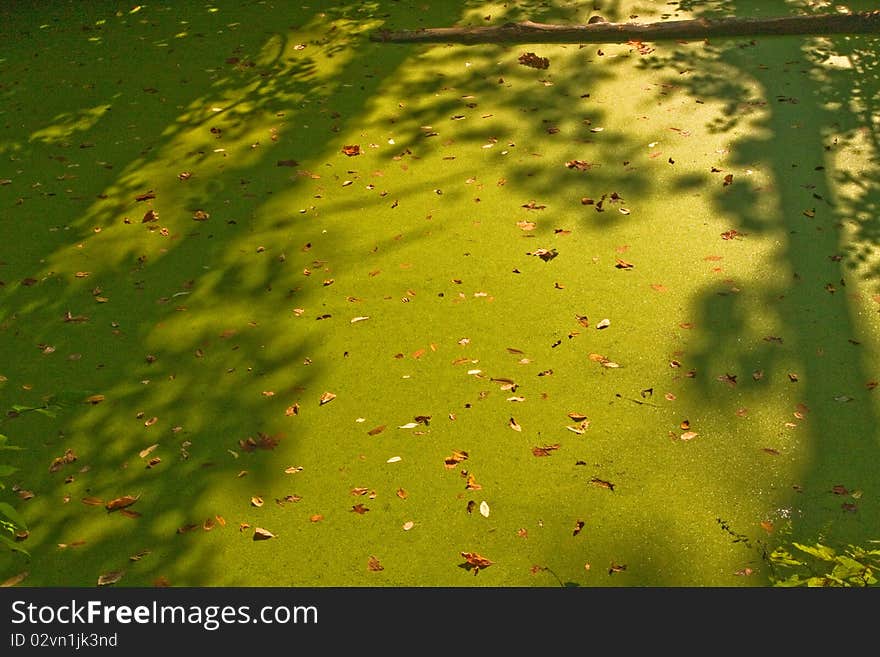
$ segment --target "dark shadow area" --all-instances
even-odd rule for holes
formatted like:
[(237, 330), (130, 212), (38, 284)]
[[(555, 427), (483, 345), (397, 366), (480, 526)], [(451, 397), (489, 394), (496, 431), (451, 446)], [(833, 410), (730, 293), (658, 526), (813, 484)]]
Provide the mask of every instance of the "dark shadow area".
[[(808, 545), (823, 543), (841, 551), (849, 544), (865, 546), (878, 538), (878, 483), (875, 464), (880, 453), (875, 392), (877, 373), (872, 328), (877, 310), (870, 297), (877, 289), (876, 265), (878, 188), (876, 104), (880, 90), (877, 62), (878, 39), (871, 36), (844, 36), (831, 38), (768, 38), (699, 44), (653, 63), (657, 71), (678, 71), (673, 81), (701, 102), (719, 102), (725, 109), (726, 119), (709, 127), (733, 138), (729, 154), (719, 160), (722, 172), (705, 172), (718, 210), (733, 219), (731, 248), (749, 249), (749, 240), (776, 236), (778, 249), (767, 264), (766, 284), (731, 290), (736, 281), (709, 288), (697, 303), (700, 331), (683, 360), (698, 373), (694, 381), (704, 402), (730, 413), (746, 399), (759, 400), (772, 383), (790, 386), (791, 414), (785, 425), (780, 417), (775, 445), (751, 445), (747, 422), (741, 422), (743, 441), (756, 452), (755, 471), (772, 469), (772, 458), (802, 459), (805, 469), (796, 480), (784, 482), (789, 491), (787, 505), (767, 512), (772, 533), (758, 538), (765, 548), (797, 542)], [(709, 3), (681, 1), (680, 8), (706, 17), (784, 15), (796, 10), (787, 2), (730, 1)], [(873, 2), (845, 3), (853, 11), (873, 9)], [(763, 575), (786, 577), (769, 563), (762, 563)], [(742, 174), (752, 168), (765, 175), (757, 183)], [(719, 177), (733, 171), (733, 183), (722, 186)], [(756, 326), (773, 327), (763, 338), (756, 334)], [(752, 528), (733, 527), (737, 531), (756, 537)], [(681, 180), (682, 188), (693, 186), (694, 180)]]

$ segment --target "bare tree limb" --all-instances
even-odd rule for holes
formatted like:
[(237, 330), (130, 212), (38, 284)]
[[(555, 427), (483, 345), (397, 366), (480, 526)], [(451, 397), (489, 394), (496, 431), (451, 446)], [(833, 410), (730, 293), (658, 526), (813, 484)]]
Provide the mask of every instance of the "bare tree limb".
[(423, 28), (397, 31), (384, 30), (371, 35), (371, 41), (401, 43), (449, 43), (470, 44), (493, 43), (622, 43), (634, 41), (689, 40), (767, 35), (797, 35), (880, 34), (880, 10), (861, 12), (791, 16), (759, 19), (747, 18), (696, 19), (647, 23), (613, 23), (601, 21), (583, 25), (546, 24), (529, 21), (492, 26)]

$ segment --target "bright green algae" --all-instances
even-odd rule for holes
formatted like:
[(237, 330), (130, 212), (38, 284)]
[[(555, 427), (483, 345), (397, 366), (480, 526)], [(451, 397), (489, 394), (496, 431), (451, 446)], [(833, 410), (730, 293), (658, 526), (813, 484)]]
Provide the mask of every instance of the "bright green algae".
[[(584, 21), (575, 3), (547, 7), (378, 3), (343, 5), (215, 2), (197, 9), (158, 4), (118, 13), (93, 7), (6, 9), (0, 64), (0, 202), (2, 217), (0, 340), (3, 408), (58, 406), (55, 418), (25, 409), (0, 430), (24, 450), (3, 455), (17, 470), (2, 495), (28, 520), (27, 554), (3, 554), (0, 579), (26, 571), (31, 586), (93, 586), (102, 573), (124, 571), (120, 586), (763, 586), (774, 576), (765, 554), (792, 541), (864, 544), (877, 537), (877, 283), (871, 255), (876, 203), (875, 130), (868, 117), (877, 79), (858, 67), (871, 40), (786, 38), (688, 44), (419, 46), (371, 43), (367, 36), (382, 28), (514, 20)], [(613, 18), (660, 19), (667, 6), (626, 3)], [(549, 69), (531, 69), (517, 60), (526, 51), (550, 59)], [(475, 575), (461, 553), (477, 553), (493, 562)], [(123, 513), (95, 505), (125, 496), (138, 497)], [(77, 460), (52, 466), (69, 449)], [(258, 526), (275, 538), (253, 541)]]

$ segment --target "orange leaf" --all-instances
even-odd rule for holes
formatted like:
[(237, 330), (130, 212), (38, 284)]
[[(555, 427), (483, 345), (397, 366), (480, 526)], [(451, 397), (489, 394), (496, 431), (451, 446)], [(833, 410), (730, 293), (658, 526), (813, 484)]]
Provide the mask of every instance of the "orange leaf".
[(371, 555), (368, 560), (368, 569), (373, 572), (378, 572), (384, 570), (384, 568), (376, 557)]
[(125, 508), (135, 503), (139, 498), (139, 496), (122, 496), (106, 503), (105, 507), (108, 511), (112, 511)]
[(478, 570), (487, 568), (493, 564), (492, 561), (475, 552), (460, 552), (461, 556), (465, 558), (466, 562), (464, 567), (468, 570), (473, 570), (475, 575), (480, 571)]

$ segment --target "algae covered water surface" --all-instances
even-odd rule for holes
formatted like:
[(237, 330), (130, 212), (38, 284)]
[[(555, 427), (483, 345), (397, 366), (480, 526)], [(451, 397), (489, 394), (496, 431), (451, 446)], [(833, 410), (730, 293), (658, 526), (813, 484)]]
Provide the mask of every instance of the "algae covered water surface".
[[(3, 499), (24, 522), (0, 558), (0, 579), (32, 586), (767, 586), (789, 577), (776, 555), (813, 545), (877, 547), (878, 367), (876, 38), (769, 37), (712, 42), (581, 45), (403, 45), (369, 41), (379, 29), (493, 24), (522, 19), (584, 23), (593, 11), (579, 2), (202, 3), (4, 3), (0, 33), (0, 398), (6, 442)], [(706, 3), (604, 2), (601, 11), (610, 20), (777, 15), (809, 10), (808, 3), (731, 1)]]

